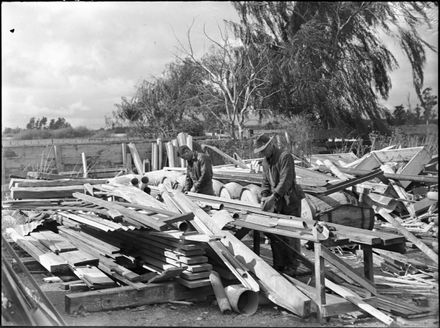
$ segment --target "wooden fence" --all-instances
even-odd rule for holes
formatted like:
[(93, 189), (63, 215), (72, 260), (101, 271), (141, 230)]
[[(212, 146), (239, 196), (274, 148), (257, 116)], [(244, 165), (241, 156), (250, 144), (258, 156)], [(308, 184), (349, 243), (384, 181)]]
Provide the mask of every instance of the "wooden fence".
[[(106, 138), (104, 139), (52, 139), (30, 140), (2, 140), (2, 184), (8, 183), (10, 175), (25, 176), (28, 171), (37, 171), (50, 173), (54, 168), (59, 172), (66, 172), (75, 171), (80, 173), (83, 172), (82, 153), (86, 156), (87, 167), (89, 170), (115, 168), (122, 168), (125, 162), (123, 157), (131, 151), (125, 146), (129, 143), (134, 143), (141, 159), (152, 160), (152, 143), (156, 144), (158, 139), (124, 138)], [(162, 139), (162, 153), (155, 156), (161, 156), (161, 167), (168, 166), (168, 160), (165, 145), (171, 139)], [(219, 139), (206, 139), (206, 137), (194, 137), (194, 140), (203, 143)]]

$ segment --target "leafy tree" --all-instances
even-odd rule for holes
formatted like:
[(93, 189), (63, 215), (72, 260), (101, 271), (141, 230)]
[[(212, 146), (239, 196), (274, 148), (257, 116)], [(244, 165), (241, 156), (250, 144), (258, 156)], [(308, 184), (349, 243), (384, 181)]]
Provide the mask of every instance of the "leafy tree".
[(183, 61), (170, 64), (164, 72), (163, 76), (159, 78), (154, 78), (153, 81), (144, 81), (139, 85), (133, 98), (129, 99), (122, 97), (120, 104), (116, 104), (117, 110), (113, 113), (116, 120), (121, 120), (127, 122), (137, 130), (139, 134), (146, 136), (152, 134), (165, 137), (170, 136), (183, 129), (188, 125), (185, 121), (190, 120), (196, 122), (201, 120), (198, 114), (204, 102), (199, 92), (198, 85), (202, 83), (198, 68), (189, 61), (183, 59)]
[(26, 129), (35, 129), (35, 117), (31, 117), (31, 118), (27, 124), (26, 127)]
[(69, 128), (71, 127), (70, 123), (67, 122), (65, 118), (59, 117), (58, 117), (53, 126), (54, 126), (54, 129), (58, 129)]
[(424, 110), (423, 117), (424, 121), (428, 121), (435, 118), (437, 116), (437, 112), (433, 112), (433, 108), (438, 104), (438, 97), (434, 95), (431, 94), (432, 90), (432, 88), (428, 87), (423, 90), (422, 95), (422, 106)]
[(48, 127), (50, 130), (54, 129), (55, 123), (55, 119), (51, 119), (49, 123)]
[(409, 109), (408, 108), (405, 114), (405, 124), (416, 124), (417, 122), (417, 114), (412, 111)]
[(47, 117), (42, 117), (40, 121), (39, 122), (39, 129), (45, 129), (46, 127), (47, 121)]
[(398, 105), (400, 106), (395, 106), (395, 108), (393, 114), (394, 120), (393, 118), (393, 123), (396, 125), (401, 125), (405, 124), (406, 120), (406, 113), (405, 109), (403, 105)]
[(290, 115), (301, 113), (309, 113), (326, 127), (333, 127), (360, 122), (363, 116), (377, 122), (385, 113), (379, 105), (378, 97), (387, 98), (391, 88), (390, 71), (396, 68), (398, 64), (384, 41), (380, 39), (380, 31), (399, 41), (411, 63), (412, 67), (414, 86), (417, 93), (423, 84), (423, 66), (426, 60), (425, 49), (435, 49), (422, 39), (416, 29), (422, 21), (430, 24), (426, 10), (437, 6), (437, 3), (417, 2), (355, 2), (251, 1), (232, 2), (241, 18), (240, 24), (234, 24), (236, 33), (244, 43), (251, 44), (260, 49), (270, 50), (271, 64), (265, 74), (272, 84), (267, 92), (276, 89), (280, 91), (265, 99), (262, 105)]

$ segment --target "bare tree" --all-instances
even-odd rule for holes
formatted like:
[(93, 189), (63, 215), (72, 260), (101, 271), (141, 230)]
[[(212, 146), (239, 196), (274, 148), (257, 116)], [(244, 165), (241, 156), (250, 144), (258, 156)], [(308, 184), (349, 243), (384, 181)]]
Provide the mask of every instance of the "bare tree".
[(210, 85), (209, 89), (222, 99), (224, 106), (224, 112), (219, 112), (217, 107), (207, 108), (216, 119), (224, 122), (226, 120), (228, 128), (232, 138), (237, 139), (236, 128), (238, 128), (238, 137), (242, 138), (243, 134), (244, 124), (248, 116), (251, 111), (258, 111), (259, 104), (261, 104), (261, 94), (259, 91), (268, 87), (269, 81), (263, 77), (268, 64), (268, 58), (265, 52), (259, 52), (251, 45), (245, 45), (237, 39), (229, 37), (226, 25), (223, 31), (219, 28), (221, 41), (219, 42), (208, 36), (204, 27), (204, 34), (211, 43), (211, 50), (207, 55), (197, 58), (194, 52), (191, 40), (191, 31), (194, 21), (187, 32), (187, 48), (178, 39), (181, 49), (190, 60), (204, 70), (206, 74), (206, 79), (205, 84)]

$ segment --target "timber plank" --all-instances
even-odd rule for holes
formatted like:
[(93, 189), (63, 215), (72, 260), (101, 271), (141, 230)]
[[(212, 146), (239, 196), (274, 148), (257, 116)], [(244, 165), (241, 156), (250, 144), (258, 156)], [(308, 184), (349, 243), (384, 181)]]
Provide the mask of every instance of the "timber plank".
[(77, 231), (61, 226), (57, 227), (61, 232), (73, 237), (79, 239), (85, 243), (96, 248), (99, 248), (99, 251), (101, 251), (105, 254), (109, 254), (108, 255), (120, 253), (120, 248), (112, 245), (101, 240), (89, 234), (82, 231)]
[(143, 286), (137, 289), (133, 287), (124, 287), (110, 288), (101, 290), (68, 294), (65, 297), (65, 311), (70, 314), (77, 311), (81, 308), (88, 312), (93, 312), (104, 311), (128, 307), (136, 307), (136, 306), (168, 302), (172, 300), (178, 301), (191, 299), (204, 300), (209, 295), (213, 295), (212, 287), (208, 286), (201, 288), (189, 289), (176, 282), (170, 282), (166, 283), (151, 283)]
[(82, 178), (80, 179), (69, 179), (47, 180), (40, 180), (18, 179), (14, 179), (12, 186), (19, 187), (47, 187), (81, 185), (87, 183), (93, 185), (100, 184), (104, 184), (109, 181), (106, 179), (86, 179)]
[(343, 272), (357, 283), (362, 286), (376, 296), (378, 294), (376, 289), (374, 285), (360, 276), (346, 263), (341, 259), (335, 255), (328, 249), (324, 246), (321, 245), (321, 256), (330, 263)]
[(185, 250), (180, 248), (181, 245), (177, 244), (167, 243), (167, 240), (162, 239), (164, 238), (153, 237), (148, 234), (142, 234), (144, 235), (139, 234), (135, 231), (128, 233), (120, 234), (123, 239), (130, 241), (135, 241), (143, 244), (147, 244), (147, 248), (149, 246), (160, 249), (166, 251), (173, 252), (175, 255), (180, 256), (192, 257), (195, 256), (204, 255), (206, 251), (202, 248), (198, 248), (190, 250)]
[(211, 282), (209, 278), (191, 281), (181, 278), (177, 277), (176, 280), (177, 281), (184, 286), (191, 289), (196, 288), (198, 288), (206, 286), (211, 286)]
[(104, 288), (114, 286), (115, 282), (105, 274), (97, 268), (93, 266), (87, 267), (82, 267), (79, 266), (72, 268), (75, 275), (85, 282), (89, 287), (98, 288)]
[(126, 208), (123, 206), (87, 195), (78, 193), (74, 193), (73, 196), (80, 199), (103, 207), (109, 209), (117, 210), (123, 215), (135, 221), (139, 224), (161, 231), (166, 229), (166, 224), (152, 218), (147, 215), (142, 214), (133, 210)]
[(389, 326), (395, 323), (394, 319), (382, 312), (378, 310), (363, 300), (356, 294), (352, 292), (346, 288), (340, 286), (327, 279), (325, 279), (326, 286), (335, 292), (354, 304), (371, 315), (375, 317), (382, 322)]
[(77, 266), (92, 265), (96, 266), (99, 264), (99, 260), (97, 257), (93, 256), (92, 255), (81, 250), (76, 250), (74, 251), (64, 252), (59, 254), (58, 256), (62, 258), (65, 261), (71, 266), (73, 267)]
[(11, 187), (11, 199), (30, 199), (35, 198), (39, 199), (60, 198), (72, 198), (74, 193), (81, 193), (85, 191), (83, 185), (74, 185), (70, 186), (66, 186), (44, 187)]
[[(173, 238), (166, 235), (165, 234), (169, 231), (165, 232), (160, 232), (152, 231), (147, 234), (144, 235), (149, 237), (149, 239), (157, 241), (164, 241), (165, 243), (165, 239), (167, 245), (175, 247), (177, 249), (190, 252), (191, 251), (198, 251), (203, 248), (202, 246), (191, 241), (191, 242), (186, 241), (181, 239), (173, 239)], [(143, 232), (141, 231), (135, 233), (140, 234)], [(180, 230), (179, 232), (183, 235), (183, 234)]]
[(38, 240), (53, 252), (57, 254), (61, 252), (72, 251), (77, 249), (77, 247), (73, 245), (67, 240), (58, 234), (57, 234), (52, 231), (42, 231), (38, 232), (33, 232), (29, 234)]
[(110, 231), (112, 230), (109, 226), (95, 221), (76, 214), (65, 212), (59, 212), (59, 215), (66, 217), (70, 219), (93, 227), (104, 231)]

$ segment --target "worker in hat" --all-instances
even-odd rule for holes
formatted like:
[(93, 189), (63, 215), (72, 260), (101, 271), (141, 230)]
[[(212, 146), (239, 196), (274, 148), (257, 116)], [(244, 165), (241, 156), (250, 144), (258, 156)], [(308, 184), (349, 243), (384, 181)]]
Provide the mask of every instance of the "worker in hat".
[[(254, 153), (263, 157), (263, 176), (261, 196), (262, 196), (261, 209), (269, 212), (296, 216), (301, 217), (301, 200), (305, 196), (300, 186), (296, 184), (296, 178), (294, 160), (292, 156), (289, 152), (280, 150), (273, 142), (274, 137), (270, 137), (266, 134), (262, 134), (254, 141)], [(300, 240), (296, 238), (290, 238), (278, 235), (266, 233), (266, 235), (270, 241), (273, 258), (273, 267), (277, 270), (291, 275), (295, 274), (299, 264), (296, 254), (290, 248), (300, 252)]]
[(212, 182), (213, 173), (211, 159), (207, 154), (191, 150), (187, 145), (181, 145), (177, 151), (177, 155), (188, 162), (187, 168), (185, 184), (182, 190), (184, 192), (192, 191), (193, 192), (210, 195), (214, 195), (213, 183)]

